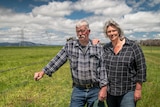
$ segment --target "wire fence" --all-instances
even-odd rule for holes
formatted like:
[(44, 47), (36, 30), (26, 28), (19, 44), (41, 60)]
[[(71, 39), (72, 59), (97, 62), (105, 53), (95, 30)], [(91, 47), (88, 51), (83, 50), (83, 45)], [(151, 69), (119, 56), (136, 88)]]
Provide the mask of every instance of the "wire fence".
[(12, 68), (4, 70), (0, 70), (0, 73), (4, 72), (9, 71), (20, 69), (27, 66), (30, 66), (38, 64), (45, 62), (48, 62), (50, 60), (42, 60), (44, 61), (30, 63), (25, 65)]

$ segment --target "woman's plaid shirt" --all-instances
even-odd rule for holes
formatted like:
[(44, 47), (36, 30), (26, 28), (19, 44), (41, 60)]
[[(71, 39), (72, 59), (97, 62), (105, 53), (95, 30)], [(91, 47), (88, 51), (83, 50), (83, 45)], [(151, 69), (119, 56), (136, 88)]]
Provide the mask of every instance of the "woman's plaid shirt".
[(85, 84), (90, 84), (98, 82), (100, 83), (100, 87), (101, 87), (107, 84), (107, 76), (106, 72), (102, 58), (102, 55), (103, 51), (102, 46), (98, 45), (92, 45), (92, 43), (90, 39), (88, 46), (87, 44), (86, 49), (84, 53), (83, 50), (78, 41), (79, 40), (69, 40), (66, 44), (61, 50), (47, 65), (43, 70), (47, 75), (51, 76), (53, 72), (54, 72), (60, 68), (67, 60), (68, 59), (70, 63), (70, 68), (72, 76), (73, 82), (74, 83), (82, 85)]
[(142, 82), (146, 81), (146, 65), (144, 55), (139, 45), (132, 41), (126, 38), (126, 41), (121, 51), (116, 55), (114, 54), (113, 49), (112, 43), (106, 44), (104, 47), (104, 58), (107, 72), (109, 85), (108, 90), (109, 88), (108, 92), (112, 95), (118, 96), (128, 92), (129, 91), (133, 91), (135, 90), (136, 82)]

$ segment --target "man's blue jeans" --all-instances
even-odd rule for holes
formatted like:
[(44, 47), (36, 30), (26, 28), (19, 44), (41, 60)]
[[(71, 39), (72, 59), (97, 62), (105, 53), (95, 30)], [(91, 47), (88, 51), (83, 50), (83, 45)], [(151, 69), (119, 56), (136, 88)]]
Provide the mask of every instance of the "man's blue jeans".
[(107, 97), (107, 103), (108, 107), (136, 107), (136, 102), (134, 100), (134, 91), (131, 91), (121, 96), (113, 96), (108, 94)]
[[(73, 88), (71, 99), (71, 102), (70, 107), (85, 107), (83, 106), (87, 105), (87, 107), (93, 107), (94, 101), (96, 101), (98, 98), (98, 94), (100, 90), (100, 89), (99, 87), (95, 87), (87, 89), (84, 88), (74, 87)], [(101, 106), (98, 107), (105, 107), (104, 104), (104, 102), (99, 102)]]

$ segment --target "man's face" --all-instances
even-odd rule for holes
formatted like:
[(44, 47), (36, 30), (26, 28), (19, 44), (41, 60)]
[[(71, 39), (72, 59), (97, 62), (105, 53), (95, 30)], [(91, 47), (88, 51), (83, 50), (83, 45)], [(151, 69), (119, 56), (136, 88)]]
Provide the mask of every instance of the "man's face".
[(78, 39), (81, 41), (88, 41), (89, 40), (89, 36), (90, 30), (88, 29), (87, 28), (85, 25), (84, 26), (76, 27), (76, 31)]

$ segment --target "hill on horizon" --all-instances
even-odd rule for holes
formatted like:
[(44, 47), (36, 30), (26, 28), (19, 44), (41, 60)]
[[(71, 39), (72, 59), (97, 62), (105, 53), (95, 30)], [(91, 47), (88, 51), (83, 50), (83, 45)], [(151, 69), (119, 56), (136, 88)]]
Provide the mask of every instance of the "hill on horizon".
[(45, 46), (45, 44), (39, 44), (27, 41), (22, 41), (20, 42), (14, 43), (4, 42), (0, 43), (0, 46)]

